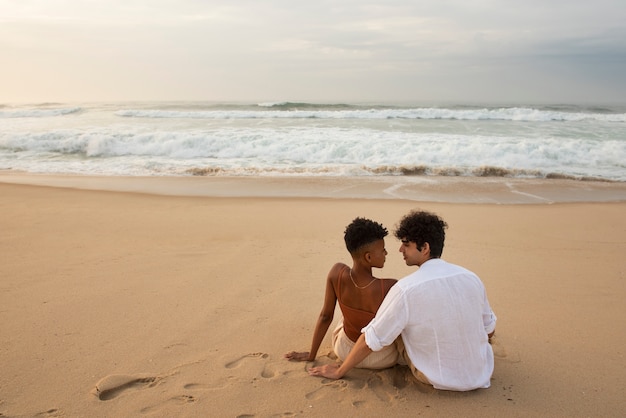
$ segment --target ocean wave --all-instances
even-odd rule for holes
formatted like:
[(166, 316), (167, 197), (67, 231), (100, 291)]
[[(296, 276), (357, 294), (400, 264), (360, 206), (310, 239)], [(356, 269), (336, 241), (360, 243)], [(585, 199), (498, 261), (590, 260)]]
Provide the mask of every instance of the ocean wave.
[(120, 117), (135, 118), (170, 118), (193, 119), (371, 119), (411, 119), (434, 120), (458, 120), (479, 121), (490, 120), (539, 122), (560, 121), (564, 122), (591, 121), (626, 123), (626, 113), (609, 113), (577, 112), (553, 110), (545, 110), (528, 107), (464, 109), (440, 108), (406, 108), (384, 107), (357, 108), (347, 105), (318, 105), (286, 102), (277, 103), (259, 104), (263, 109), (182, 110), (154, 109), (128, 109), (115, 111), (115, 115)]
[(353, 105), (342, 103), (338, 103), (332, 104), (328, 103), (324, 104), (320, 104), (303, 102), (290, 102), (270, 102), (258, 103), (257, 106), (264, 108), (269, 108), (281, 110), (303, 110), (314, 109), (337, 110), (344, 110), (357, 109), (363, 107), (358, 105)]
[(489, 106), (450, 105), (446, 107), (370, 104), (318, 104), (286, 101), (267, 103), (155, 102), (77, 104), (47, 103), (1, 106), (0, 168), (37, 172), (109, 175), (190, 175), (403, 176), (462, 176), (519, 177), (626, 180), (626, 106), (539, 105)]
[[(250, 128), (180, 131), (146, 131), (142, 128), (133, 129), (113, 127), (109, 129), (69, 129), (24, 133), (0, 132), (0, 168), (20, 167), (29, 171), (34, 167), (56, 167), (60, 171), (78, 162), (104, 173), (135, 173), (138, 166), (147, 175), (162, 171), (174, 174), (194, 170), (218, 173), (222, 172), (263, 175), (282, 173), (316, 175), (422, 175), (520, 176), (541, 177), (551, 175), (626, 180), (626, 143), (621, 140), (592, 140), (577, 138), (523, 138), (511, 136), (494, 136), (370, 131), (365, 129), (311, 128), (278, 129)], [(132, 169), (128, 168), (128, 161), (132, 161)]]
[(83, 109), (80, 107), (70, 107), (68, 108), (54, 108), (50, 109), (46, 108), (17, 109), (5, 110), (0, 110), (0, 118), (35, 118), (52, 117), (63, 116), (79, 112)]

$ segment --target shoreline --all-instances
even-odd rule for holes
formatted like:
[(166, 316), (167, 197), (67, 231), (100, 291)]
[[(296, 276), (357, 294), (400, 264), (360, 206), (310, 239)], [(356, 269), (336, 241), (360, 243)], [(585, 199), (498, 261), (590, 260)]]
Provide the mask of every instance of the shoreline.
[(189, 176), (94, 176), (59, 174), (35, 174), (6, 170), (0, 172), (0, 183), (56, 187), (86, 190), (128, 192), (168, 196), (241, 197), (361, 199), (403, 200), (420, 202), (487, 204), (542, 204), (596, 202), (626, 202), (626, 182), (601, 182), (564, 179), (531, 179), (496, 177), (399, 176), (369, 177), (204, 177)]

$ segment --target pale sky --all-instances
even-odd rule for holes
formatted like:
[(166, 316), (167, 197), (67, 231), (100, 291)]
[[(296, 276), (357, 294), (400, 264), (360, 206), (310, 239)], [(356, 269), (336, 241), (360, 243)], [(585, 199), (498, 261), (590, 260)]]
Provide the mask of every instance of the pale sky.
[(410, 101), (597, 103), (626, 102), (626, 0), (376, 0), (317, 0), (313, 1), (283, 0), (0, 0), (0, 103), (144, 100), (314, 101), (319, 102)]

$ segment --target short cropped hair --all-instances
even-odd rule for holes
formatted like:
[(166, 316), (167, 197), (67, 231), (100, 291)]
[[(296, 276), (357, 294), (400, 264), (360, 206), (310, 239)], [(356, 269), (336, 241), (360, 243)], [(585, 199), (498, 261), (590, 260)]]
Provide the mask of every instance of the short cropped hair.
[(356, 217), (346, 228), (344, 234), (344, 240), (348, 251), (353, 254), (366, 245), (370, 244), (387, 236), (389, 231), (381, 224), (366, 218)]
[(407, 240), (416, 243), (418, 249), (422, 248), (424, 243), (428, 242), (430, 247), (431, 257), (436, 258), (440, 258), (442, 254), (445, 240), (445, 230), (448, 226), (446, 222), (438, 216), (430, 212), (414, 210), (402, 218), (394, 233), (395, 237), (401, 240)]

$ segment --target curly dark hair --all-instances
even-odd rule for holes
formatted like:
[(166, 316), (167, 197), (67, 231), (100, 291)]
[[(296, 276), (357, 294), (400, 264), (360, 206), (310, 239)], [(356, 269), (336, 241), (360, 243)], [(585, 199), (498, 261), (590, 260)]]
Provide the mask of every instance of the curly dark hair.
[(443, 251), (445, 236), (445, 230), (448, 226), (446, 222), (438, 216), (432, 213), (424, 211), (414, 210), (402, 218), (394, 233), (395, 237), (401, 240), (408, 240), (416, 243), (418, 249), (422, 248), (424, 243), (428, 242), (430, 247), (432, 258), (440, 258)]
[(344, 234), (344, 240), (348, 251), (352, 254), (354, 253), (364, 246), (371, 243), (384, 238), (388, 235), (387, 229), (381, 224), (366, 218), (356, 217), (346, 228)]

